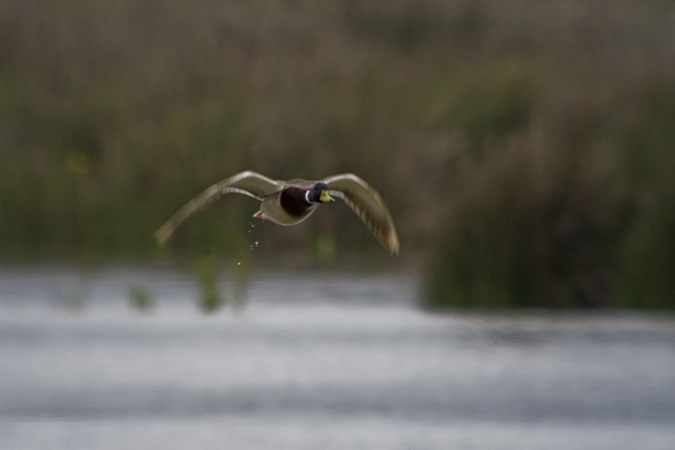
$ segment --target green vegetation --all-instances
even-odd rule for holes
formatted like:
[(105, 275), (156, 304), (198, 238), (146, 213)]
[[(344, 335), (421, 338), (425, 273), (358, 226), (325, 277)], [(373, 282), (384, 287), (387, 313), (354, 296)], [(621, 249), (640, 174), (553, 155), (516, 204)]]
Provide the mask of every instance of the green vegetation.
[(213, 255), (206, 255), (199, 260), (196, 266), (196, 276), (198, 283), (198, 287), (200, 294), (199, 304), (201, 309), (204, 313), (214, 313), (224, 306), (225, 302), (219, 282), (219, 276), (221, 269), (217, 258)]
[[(247, 168), (278, 178), (313, 178), (346, 171), (358, 173), (380, 190), (397, 222), (402, 242), (401, 262), (427, 260), (427, 306), (510, 307), (514, 306), (675, 308), (675, 189), (671, 179), (675, 169), (675, 8), (670, 2), (627, 0), (559, 0), (547, 2), (481, 0), (363, 1), (158, 1), (39, 2), (3, 0), (0, 5), (0, 258), (105, 255), (158, 256), (152, 232), (189, 198), (213, 182)], [(313, 219), (293, 228), (262, 226), (255, 229), (261, 246), (251, 250), (247, 232), (257, 205), (245, 198), (226, 198), (181, 230), (164, 254), (186, 257), (213, 251), (233, 261), (250, 252), (269, 259), (282, 252), (299, 261), (315, 260), (327, 264), (353, 254), (376, 264), (389, 261), (368, 232), (345, 207), (323, 208)]]
[(141, 312), (147, 313), (153, 310), (156, 306), (156, 300), (148, 288), (144, 286), (134, 285), (129, 288), (128, 299), (129, 297), (129, 303), (131, 307)]

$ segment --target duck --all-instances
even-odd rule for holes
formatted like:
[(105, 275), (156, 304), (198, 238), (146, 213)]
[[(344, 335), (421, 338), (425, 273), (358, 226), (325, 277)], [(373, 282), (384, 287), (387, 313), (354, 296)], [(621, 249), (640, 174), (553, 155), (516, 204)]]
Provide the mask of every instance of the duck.
[(391, 214), (378, 192), (362, 179), (351, 173), (333, 175), (318, 181), (309, 181), (302, 179), (293, 179), (289, 181), (274, 180), (253, 171), (243, 171), (210, 186), (188, 202), (163, 224), (154, 234), (159, 246), (164, 246), (185, 221), (219, 199), (226, 194), (239, 194), (251, 197), (261, 202), (260, 210), (253, 215), (254, 218), (284, 226), (291, 226), (301, 223), (314, 213), (320, 204), (335, 202), (335, 198), (341, 199), (364, 223), (387, 252), (392, 256), (398, 255), (400, 244)]

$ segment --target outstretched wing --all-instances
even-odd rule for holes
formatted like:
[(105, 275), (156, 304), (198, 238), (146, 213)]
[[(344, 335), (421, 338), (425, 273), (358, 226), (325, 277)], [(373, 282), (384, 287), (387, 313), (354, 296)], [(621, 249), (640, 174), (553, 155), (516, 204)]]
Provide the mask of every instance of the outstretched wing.
[(245, 171), (223, 180), (213, 185), (191, 200), (173, 215), (155, 234), (156, 240), (160, 245), (164, 245), (171, 237), (177, 228), (189, 218), (203, 209), (216, 201), (225, 194), (235, 193), (249, 196), (261, 201), (264, 197), (280, 190), (283, 186), (283, 182), (275, 181), (257, 173), (250, 171)]
[(365, 181), (353, 174), (341, 174), (328, 177), (323, 180), (328, 186), (330, 194), (343, 200), (357, 214), (387, 251), (392, 255), (398, 254), (400, 244), (392, 218), (380, 195), (369, 185)]

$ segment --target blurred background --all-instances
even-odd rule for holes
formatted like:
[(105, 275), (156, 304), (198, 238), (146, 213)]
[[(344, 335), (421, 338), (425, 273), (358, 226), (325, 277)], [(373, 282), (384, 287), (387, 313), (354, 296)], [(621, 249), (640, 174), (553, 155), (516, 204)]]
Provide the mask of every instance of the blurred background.
[(190, 197), (218, 180), (249, 168), (279, 180), (300, 177), (314, 179), (341, 172), (355, 172), (379, 190), (392, 211), (403, 243), (400, 259), (391, 263), (368, 232), (345, 207), (324, 208), (311, 220), (297, 228), (260, 227), (255, 262), (277, 262), (280, 254), (297, 264), (364, 264), (410, 267), (424, 274), (429, 306), (674, 308), (675, 281), (675, 182), (675, 6), (669, 2), (624, 0), (510, 1), (252, 1), (4, 1), (0, 2), (0, 258), (7, 260), (102, 258), (190, 258), (205, 252), (235, 258), (250, 249), (245, 238), (257, 206), (250, 199), (226, 198), (187, 225), (165, 252), (156, 247), (152, 232)]
[[(675, 2), (656, 0), (98, 0), (0, 0), (0, 449), (403, 449), (673, 449), (675, 440), (675, 295)], [(391, 210), (401, 238), (401, 255), (391, 259), (356, 216), (342, 203), (326, 206), (297, 227), (281, 227), (251, 218), (260, 205), (248, 197), (229, 195), (187, 223), (163, 250), (154, 242), (154, 231), (187, 201), (213, 183), (244, 170), (254, 170), (275, 179), (316, 179), (342, 172), (355, 172), (378, 190)]]

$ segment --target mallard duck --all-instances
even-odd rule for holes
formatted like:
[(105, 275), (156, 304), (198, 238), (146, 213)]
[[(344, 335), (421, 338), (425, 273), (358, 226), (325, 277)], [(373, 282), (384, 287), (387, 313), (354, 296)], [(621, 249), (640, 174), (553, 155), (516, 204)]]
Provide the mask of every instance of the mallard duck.
[(246, 195), (261, 201), (261, 208), (253, 217), (286, 226), (298, 224), (311, 215), (321, 203), (330, 203), (335, 201), (333, 197), (341, 198), (363, 221), (386, 250), (393, 256), (399, 252), (399, 242), (392, 218), (380, 195), (362, 179), (352, 174), (343, 174), (331, 176), (319, 181), (309, 181), (298, 179), (287, 181), (276, 181), (251, 171), (244, 171), (213, 185), (191, 200), (173, 215), (155, 234), (158, 244), (164, 245), (184, 221), (217, 200), (225, 194), (233, 193)]

